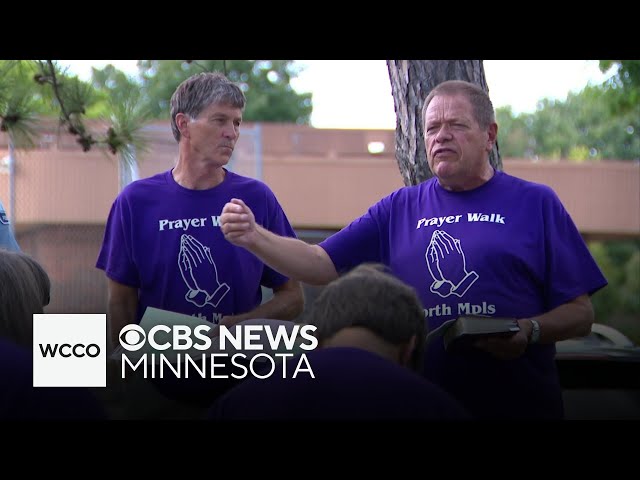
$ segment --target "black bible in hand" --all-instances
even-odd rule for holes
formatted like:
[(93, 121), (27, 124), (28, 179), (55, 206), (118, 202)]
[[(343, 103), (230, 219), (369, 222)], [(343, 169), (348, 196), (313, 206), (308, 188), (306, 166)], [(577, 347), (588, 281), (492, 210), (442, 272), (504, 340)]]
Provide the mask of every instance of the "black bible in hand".
[(473, 315), (464, 315), (459, 317), (449, 325), (443, 335), (444, 346), (447, 351), (456, 351), (470, 348), (477, 339), (489, 337), (509, 337), (517, 333), (520, 329), (516, 319), (509, 317), (489, 317)]

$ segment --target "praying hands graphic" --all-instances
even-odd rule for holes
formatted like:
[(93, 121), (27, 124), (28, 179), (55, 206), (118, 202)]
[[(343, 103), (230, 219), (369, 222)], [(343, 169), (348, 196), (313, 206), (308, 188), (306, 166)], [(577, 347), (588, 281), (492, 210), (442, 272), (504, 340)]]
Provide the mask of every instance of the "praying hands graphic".
[(441, 230), (435, 230), (425, 253), (426, 260), (433, 282), (430, 287), (431, 292), (445, 298), (451, 295), (462, 297), (479, 277), (476, 271), (467, 271), (466, 259), (459, 240), (454, 238), (446, 232)]
[(206, 304), (216, 307), (225, 295), (229, 292), (230, 288), (226, 283), (220, 284), (216, 265), (212, 258), (210, 248), (205, 246), (191, 235), (182, 234), (178, 261), (182, 276), (188, 288), (188, 290), (185, 296), (186, 300), (194, 304), (199, 307), (203, 307)]

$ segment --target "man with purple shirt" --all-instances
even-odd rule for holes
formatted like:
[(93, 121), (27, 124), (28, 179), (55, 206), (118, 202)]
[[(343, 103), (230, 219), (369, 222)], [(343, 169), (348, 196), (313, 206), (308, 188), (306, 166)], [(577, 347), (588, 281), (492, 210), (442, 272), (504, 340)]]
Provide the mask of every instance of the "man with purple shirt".
[[(224, 168), (229, 161), (240, 133), (245, 98), (240, 88), (220, 73), (207, 72), (192, 76), (180, 84), (171, 98), (171, 127), (180, 149), (176, 166), (170, 170), (129, 184), (117, 197), (109, 214), (103, 244), (96, 265), (108, 276), (109, 299), (108, 310), (113, 346), (117, 346), (119, 332), (126, 324), (139, 322), (148, 306), (195, 316), (218, 325), (231, 325), (250, 318), (294, 319), (303, 309), (303, 296), (300, 283), (274, 271), (251, 253), (226, 241), (220, 229), (220, 214), (225, 203), (231, 198), (242, 196), (254, 211), (257, 225), (275, 234), (293, 238), (295, 234), (273, 192), (262, 182), (233, 173)], [(262, 304), (261, 285), (274, 290), (273, 298)]]
[(435, 177), (418, 185), (402, 188), (372, 206), (367, 213), (317, 246), (272, 235), (255, 224), (251, 209), (241, 199), (234, 199), (222, 209), (222, 231), (230, 242), (247, 248), (281, 273), (314, 284), (325, 284), (341, 272), (363, 262), (376, 261), (388, 265), (396, 276), (417, 289), (431, 330), (448, 320), (466, 314), (517, 318), (521, 331), (509, 338), (479, 340), (471, 351), (446, 352), (442, 340), (429, 345), (425, 357), (425, 375), (454, 395), (478, 418), (563, 418), (561, 391), (554, 359), (556, 341), (588, 334), (594, 318), (590, 295), (608, 284), (556, 194), (547, 186), (525, 181), (493, 169), (488, 158), (498, 135), (493, 108), (488, 95), (476, 85), (460, 81), (447, 81), (433, 88), (423, 105), (424, 139), (429, 165)]

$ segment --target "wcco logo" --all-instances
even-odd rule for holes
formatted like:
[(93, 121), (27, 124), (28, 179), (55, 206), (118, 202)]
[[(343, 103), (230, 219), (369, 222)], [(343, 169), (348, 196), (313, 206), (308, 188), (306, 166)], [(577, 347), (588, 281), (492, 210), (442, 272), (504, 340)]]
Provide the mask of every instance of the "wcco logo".
[(34, 367), (33, 386), (38, 387), (58, 386), (63, 387), (106, 387), (106, 314), (33, 314), (33, 345)]
[(97, 357), (100, 353), (100, 347), (96, 344), (85, 345), (81, 344), (72, 345), (68, 344), (45, 344), (47, 345), (40, 344), (39, 346), (43, 357), (51, 357), (53, 358), (58, 354), (63, 357), (67, 358), (72, 356), (80, 358), (86, 356), (93, 358)]

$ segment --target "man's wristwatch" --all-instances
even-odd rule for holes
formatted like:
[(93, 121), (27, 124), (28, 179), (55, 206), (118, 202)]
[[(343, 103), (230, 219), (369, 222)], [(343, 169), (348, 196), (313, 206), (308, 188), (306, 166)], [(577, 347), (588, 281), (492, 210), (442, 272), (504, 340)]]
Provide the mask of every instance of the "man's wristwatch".
[(534, 319), (529, 319), (531, 323), (532, 327), (532, 329), (529, 338), (529, 343), (531, 344), (535, 344), (539, 342), (540, 336), (540, 327), (538, 321)]

